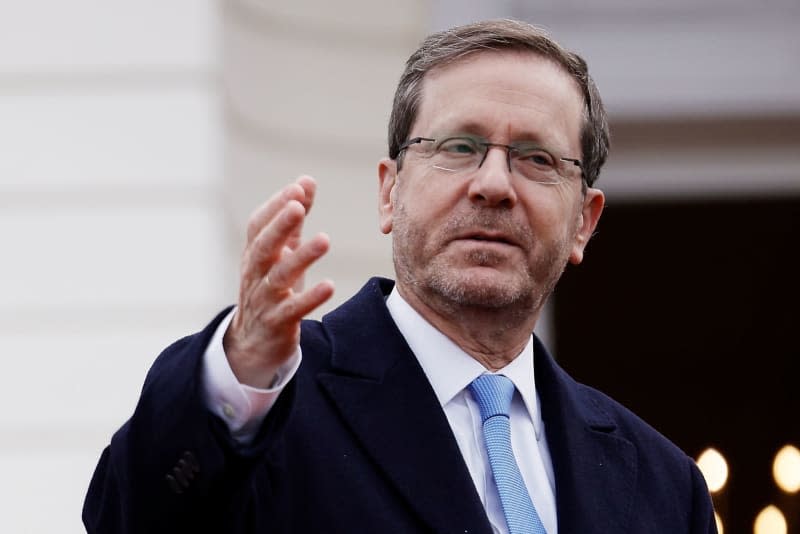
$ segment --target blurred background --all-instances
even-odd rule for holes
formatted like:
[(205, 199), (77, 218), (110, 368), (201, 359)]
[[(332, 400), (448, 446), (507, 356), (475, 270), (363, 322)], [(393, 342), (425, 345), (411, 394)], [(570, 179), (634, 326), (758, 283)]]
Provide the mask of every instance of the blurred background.
[(96, 461), (115, 430), (131, 414), (147, 369), (163, 346), (202, 327), (236, 295), (239, 256), (248, 214), (273, 191), (303, 172), (319, 180), (318, 200), (307, 230), (329, 232), (333, 250), (309, 278), (331, 277), (338, 285), (332, 306), (350, 296), (371, 274), (391, 275), (390, 240), (378, 232), (376, 161), (386, 153), (386, 126), (394, 89), (406, 58), (429, 31), (488, 17), (518, 17), (548, 28), (558, 41), (586, 57), (612, 117), (613, 150), (598, 184), (606, 193), (609, 205), (582, 267), (568, 270), (541, 328), (562, 364), (577, 377), (617, 397), (696, 458), (701, 455), (725, 531), (759, 533), (800, 532), (800, 431), (798, 425), (798, 234), (800, 223), (800, 5), (796, 0), (743, 1), (509, 0), (472, 4), (458, 1), (318, 0), (0, 1), (0, 503), (0, 532), (81, 533), (80, 507)]

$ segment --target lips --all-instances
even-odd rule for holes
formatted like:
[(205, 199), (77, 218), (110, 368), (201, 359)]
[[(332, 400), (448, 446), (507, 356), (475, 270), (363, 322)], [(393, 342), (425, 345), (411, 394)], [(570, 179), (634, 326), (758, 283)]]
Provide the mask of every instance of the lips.
[(479, 230), (477, 231), (471, 231), (458, 235), (454, 240), (469, 240), (483, 242), (496, 243), (514, 246), (520, 246), (518, 241), (511, 236), (503, 232)]

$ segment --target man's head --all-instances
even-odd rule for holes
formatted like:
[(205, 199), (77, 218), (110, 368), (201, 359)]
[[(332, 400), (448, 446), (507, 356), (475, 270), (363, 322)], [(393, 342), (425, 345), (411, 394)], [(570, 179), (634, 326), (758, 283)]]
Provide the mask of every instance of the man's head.
[(594, 183), (607, 157), (609, 146), (609, 132), (606, 113), (596, 85), (589, 75), (586, 63), (580, 56), (563, 48), (539, 28), (523, 22), (510, 20), (491, 20), (457, 27), (430, 35), (408, 59), (396, 91), (388, 129), (389, 157), (397, 160), (401, 167), (403, 155), (399, 149), (409, 138), (409, 133), (416, 119), (423, 94), (423, 82), (428, 73), (456, 62), (472, 54), (490, 51), (515, 51), (528, 52), (548, 58), (557, 64), (574, 80), (583, 95), (584, 105), (584, 120), (581, 132), (581, 157), (584, 181), (591, 187)]
[[(563, 63), (530, 48), (480, 48), (459, 55), (428, 69), (408, 91), (414, 118), (405, 123), (393, 156), (379, 163), (381, 230), (393, 234), (394, 260), (399, 291), (419, 309), (427, 307), (438, 316), (469, 310), (517, 311), (517, 317), (535, 318), (568, 261), (578, 264), (604, 205), (601, 191), (587, 186), (580, 168), (569, 162), (582, 158), (587, 115), (583, 88)], [(471, 141), (442, 142), (454, 138)], [(392, 115), (399, 118), (397, 105)], [(517, 24), (500, 22), (501, 26)]]

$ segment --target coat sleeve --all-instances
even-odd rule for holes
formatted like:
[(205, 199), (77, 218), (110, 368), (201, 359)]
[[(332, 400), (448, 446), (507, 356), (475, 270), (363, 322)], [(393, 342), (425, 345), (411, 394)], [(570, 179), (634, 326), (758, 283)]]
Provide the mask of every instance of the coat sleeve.
[[(178, 341), (166, 349), (155, 361), (147, 376), (134, 414), (116, 433), (102, 454), (90, 484), (83, 508), (83, 521), (88, 533), (189, 532), (245, 532), (247, 525), (258, 521), (251, 516), (265, 508), (252, 506), (257, 493), (259, 503), (268, 502), (268, 469), (264, 469), (265, 457), (287, 417), (294, 387), (291, 382), (282, 393), (251, 445), (244, 448), (231, 438), (226, 424), (208, 410), (202, 397), (201, 378), (202, 355), (219, 322), (226, 314), (226, 309), (202, 332)], [(258, 485), (254, 484), (255, 472), (260, 472)]]

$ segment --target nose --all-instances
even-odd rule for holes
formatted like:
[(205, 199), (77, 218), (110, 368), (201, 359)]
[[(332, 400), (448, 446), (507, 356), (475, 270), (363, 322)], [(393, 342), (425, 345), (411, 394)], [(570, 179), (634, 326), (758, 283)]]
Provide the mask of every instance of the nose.
[(502, 146), (489, 146), (483, 162), (475, 172), (469, 186), (468, 194), (471, 201), (485, 207), (500, 207), (511, 208), (517, 203), (517, 195), (510, 170), (507, 149)]

